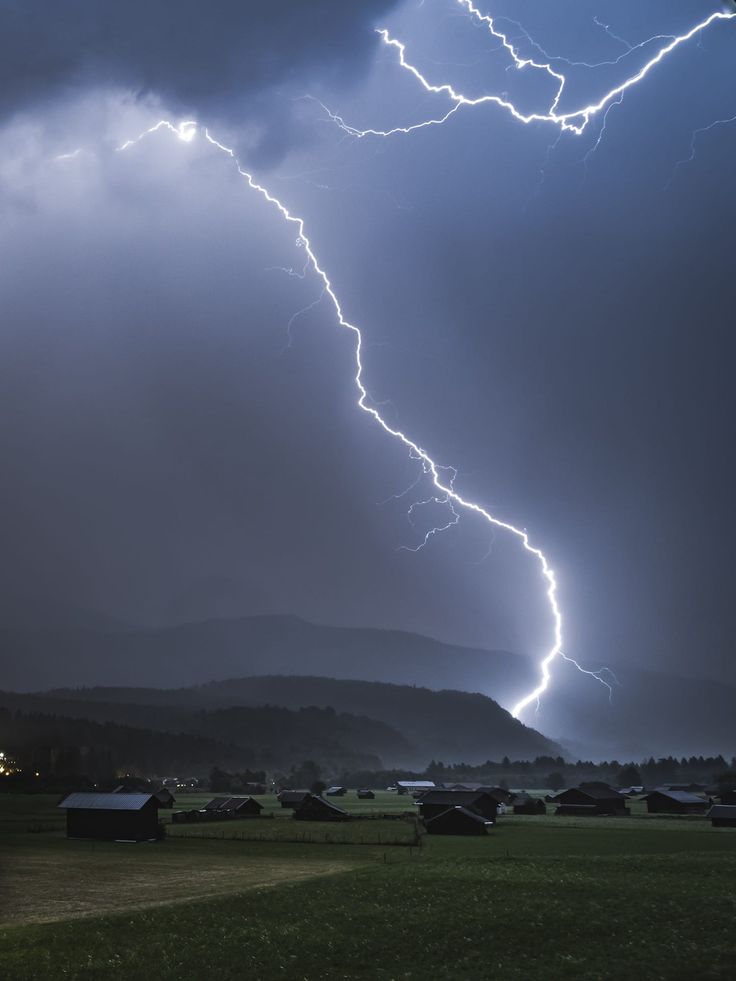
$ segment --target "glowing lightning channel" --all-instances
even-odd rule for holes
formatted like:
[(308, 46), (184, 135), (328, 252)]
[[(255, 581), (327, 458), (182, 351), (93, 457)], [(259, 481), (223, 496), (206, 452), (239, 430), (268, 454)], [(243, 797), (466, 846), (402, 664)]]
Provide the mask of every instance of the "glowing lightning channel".
[[(562, 616), (557, 600), (557, 582), (554, 572), (542, 550), (532, 544), (526, 531), (496, 517), (479, 504), (464, 498), (454, 487), (456, 470), (436, 463), (424, 448), (400, 430), (391, 426), (370, 401), (369, 393), (363, 381), (362, 345), (363, 339), (361, 329), (347, 319), (330, 279), (320, 263), (305, 230), (305, 220), (291, 213), (286, 206), (242, 167), (234, 150), (217, 141), (205, 127), (202, 131), (207, 142), (231, 159), (237, 170), (250, 189), (256, 192), (290, 224), (297, 228), (297, 244), (304, 249), (312, 269), (322, 284), (322, 296), (328, 296), (332, 304), (340, 327), (353, 334), (355, 342), (355, 385), (358, 392), (357, 405), (389, 435), (403, 444), (411, 458), (419, 462), (438, 493), (439, 503), (445, 503), (450, 507), (452, 516), (448, 526), (456, 524), (459, 519), (455, 507), (478, 515), (492, 526), (508, 532), (520, 540), (524, 549), (536, 559), (547, 586), (546, 591), (554, 625), (554, 643), (540, 664), (542, 682), (510, 710), (515, 718), (531, 703), (537, 701), (548, 685), (550, 677), (549, 666), (561, 654), (562, 640)], [(166, 120), (162, 120), (136, 137), (123, 143), (117, 150), (125, 151), (164, 128), (185, 142), (191, 142), (199, 129), (195, 121), (187, 121), (177, 126)], [(440, 530), (432, 528), (425, 538), (425, 542)]]
[(455, 0), (479, 21), (485, 24), (492, 35), (509, 54), (515, 67), (520, 70), (529, 68), (545, 73), (554, 81), (556, 90), (549, 109), (543, 112), (524, 113), (504, 96), (490, 93), (470, 98), (459, 92), (449, 83), (434, 84), (406, 58), (406, 44), (392, 37), (385, 28), (378, 31), (386, 46), (394, 48), (398, 53), (400, 67), (413, 76), (427, 93), (446, 96), (454, 105), (441, 116), (405, 126), (399, 126), (386, 130), (370, 128), (361, 130), (346, 123), (343, 118), (327, 109), (328, 115), (347, 134), (360, 138), (372, 136), (387, 137), (399, 134), (405, 135), (424, 128), (442, 124), (461, 108), (492, 104), (508, 111), (513, 118), (525, 124), (536, 122), (552, 123), (562, 130), (581, 135), (594, 117), (640, 82), (671, 53), (717, 21), (736, 21), (736, 11), (715, 11), (682, 35), (657, 36), (635, 46), (634, 51), (658, 39), (670, 39), (639, 70), (602, 96), (598, 101), (567, 112), (559, 111), (567, 80), (566, 76), (552, 67), (552, 58), (547, 63), (520, 56), (518, 49), (505, 33), (497, 28), (494, 18), (481, 12), (471, 0)]

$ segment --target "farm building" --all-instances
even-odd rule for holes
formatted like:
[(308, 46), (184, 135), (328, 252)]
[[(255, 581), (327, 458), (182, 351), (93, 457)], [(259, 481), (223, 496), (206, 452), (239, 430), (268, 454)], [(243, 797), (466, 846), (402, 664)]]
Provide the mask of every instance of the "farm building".
[(666, 783), (656, 789), (671, 791), (681, 791), (695, 794), (705, 792), (706, 785), (692, 782), (690, 783)]
[(340, 786), (332, 786), (327, 788), (325, 792), (325, 796), (344, 796), (347, 792), (347, 788)]
[(513, 806), (513, 814), (527, 815), (546, 814), (546, 806), (543, 800), (539, 798), (533, 798), (528, 795), (524, 794), (516, 797)]
[(467, 809), (494, 823), (496, 819), (498, 804), (497, 800), (486, 792), (439, 790), (431, 790), (422, 795), (418, 802), (422, 819), (427, 822), (442, 813), (449, 808), (460, 807)]
[(628, 815), (629, 811), (626, 805), (626, 798), (614, 790), (596, 786), (569, 788), (554, 796), (551, 800), (557, 805), (555, 815), (572, 816)]
[(201, 808), (202, 811), (209, 812), (216, 812), (222, 810), (229, 799), (229, 797), (222, 796), (220, 797), (216, 797), (212, 799)]
[(161, 836), (158, 820), (158, 802), (153, 794), (98, 793), (72, 793), (64, 798), (57, 806), (67, 811), (67, 837), (109, 840), (141, 841), (156, 839)]
[(301, 805), (310, 795), (309, 791), (305, 790), (285, 790), (280, 792), (277, 796), (282, 808), (288, 808), (293, 809)]
[(158, 800), (159, 808), (171, 809), (175, 803), (175, 799), (172, 793), (167, 788), (163, 788), (154, 792), (154, 796)]
[(317, 795), (308, 794), (306, 798), (294, 811), (294, 819), (308, 821), (344, 821), (349, 820), (350, 816), (345, 810)]
[(358, 799), (365, 800), (371, 800), (375, 799), (375, 794), (372, 790), (366, 789), (359, 789), (357, 792)]
[(258, 817), (262, 810), (262, 805), (251, 797), (244, 797), (220, 797), (214, 798), (203, 807), (200, 813), (200, 818), (207, 820), (216, 820), (222, 818), (247, 817)]
[(732, 827), (736, 828), (736, 805), (729, 805), (722, 804), (712, 806), (708, 812), (708, 816), (711, 820), (712, 827)]
[(426, 830), (428, 834), (451, 835), (486, 835), (494, 822), (462, 806), (453, 806), (446, 809), (426, 822)]
[(720, 793), (720, 803), (724, 805), (736, 805), (736, 789), (730, 789)]
[(465, 782), (452, 785), (449, 789), (455, 791), (467, 791), (484, 792), (492, 796), (500, 803), (508, 805), (513, 801), (515, 795), (505, 788), (474, 782)]
[(432, 781), (397, 781), (397, 788), (398, 794), (410, 794), (415, 795), (435, 788), (436, 784)]
[(662, 814), (704, 814), (710, 806), (710, 801), (704, 798), (685, 791), (674, 791), (659, 789), (648, 794), (643, 798), (646, 802), (648, 812)]

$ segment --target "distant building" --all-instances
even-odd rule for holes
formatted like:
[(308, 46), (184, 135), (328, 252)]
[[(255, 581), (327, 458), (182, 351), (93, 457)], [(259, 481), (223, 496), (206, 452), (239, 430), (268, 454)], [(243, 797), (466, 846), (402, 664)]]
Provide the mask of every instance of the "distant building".
[(221, 811), (224, 807), (224, 806), (230, 798), (225, 796), (220, 796), (212, 799), (203, 806), (200, 810), (207, 812), (214, 812)]
[(708, 812), (708, 816), (711, 820), (712, 827), (731, 827), (736, 828), (736, 805), (718, 804), (720, 805), (713, 805)]
[(539, 798), (534, 798), (528, 795), (524, 794), (516, 796), (513, 806), (513, 813), (516, 815), (531, 815), (546, 814), (546, 806), (543, 800)]
[(347, 792), (347, 788), (340, 786), (332, 786), (327, 788), (325, 792), (325, 796), (344, 796)]
[(494, 823), (498, 812), (498, 802), (495, 797), (480, 791), (467, 791), (439, 790), (435, 789), (427, 792), (420, 797), (418, 804), (422, 819), (427, 822), (450, 808), (461, 807), (471, 811)]
[(691, 793), (703, 793), (706, 789), (706, 785), (692, 782), (690, 783), (666, 783), (656, 789), (672, 791), (681, 791)]
[(208, 802), (201, 810), (199, 819), (212, 820), (247, 817), (258, 817), (262, 810), (262, 805), (250, 796), (241, 796), (239, 797), (217, 797)]
[(603, 786), (589, 786), (585, 788), (581, 787), (571, 788), (563, 791), (551, 798), (557, 806), (554, 814), (562, 816), (589, 816), (612, 815), (624, 816), (630, 814), (626, 804), (626, 798), (614, 790)]
[(422, 793), (422, 792), (433, 789), (437, 785), (432, 781), (397, 781), (397, 792), (401, 795)]
[(307, 794), (306, 798), (294, 810), (294, 818), (303, 821), (346, 821), (350, 819), (349, 813), (336, 805), (317, 795)]
[(646, 800), (648, 813), (667, 814), (705, 814), (710, 806), (711, 802), (703, 797), (684, 791), (657, 789), (648, 794), (642, 799)]
[(175, 803), (175, 798), (168, 788), (163, 788), (154, 792), (153, 796), (158, 800), (160, 808), (169, 809), (173, 807)]
[(310, 794), (308, 790), (285, 790), (280, 792), (277, 796), (282, 808), (293, 809), (301, 805)]
[(486, 835), (495, 822), (462, 806), (451, 806), (425, 822), (427, 834), (450, 835)]
[(158, 801), (153, 794), (99, 793), (72, 793), (64, 798), (57, 806), (66, 810), (67, 822), (67, 837), (133, 841), (153, 840), (161, 837), (158, 819)]
[(359, 789), (357, 792), (358, 799), (365, 800), (371, 800), (375, 799), (375, 794), (372, 790), (368, 789)]
[(465, 782), (461, 783), (457, 783), (446, 789), (464, 791), (484, 792), (494, 797), (500, 803), (508, 805), (512, 802), (515, 796), (512, 792), (504, 788), (487, 784), (476, 782)]

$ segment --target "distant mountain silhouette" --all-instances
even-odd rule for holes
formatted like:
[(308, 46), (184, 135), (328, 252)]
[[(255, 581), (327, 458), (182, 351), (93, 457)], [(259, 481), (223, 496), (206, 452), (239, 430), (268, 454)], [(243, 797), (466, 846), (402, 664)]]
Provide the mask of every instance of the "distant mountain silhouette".
[[(264, 616), (186, 624), (160, 629), (133, 629), (78, 626), (44, 630), (15, 627), (0, 631), (1, 687), (23, 691), (59, 686), (138, 686), (176, 688), (232, 678), (259, 676), (290, 675), (385, 682), (482, 693), (509, 707), (538, 681), (535, 663), (513, 654), (455, 646), (407, 632), (319, 626), (291, 616)], [(566, 745), (572, 755), (594, 759), (732, 753), (736, 742), (736, 690), (724, 684), (651, 672), (632, 664), (616, 670), (622, 687), (615, 686), (610, 704), (607, 690), (563, 661), (555, 665), (553, 683), (541, 702), (539, 714), (527, 709), (524, 721)], [(295, 704), (282, 684), (280, 704)], [(338, 711), (350, 711), (351, 702), (334, 704)], [(449, 741), (442, 752), (450, 759), (452, 746)], [(312, 698), (312, 704), (333, 704), (328, 700)], [(404, 725), (399, 730), (413, 739)], [(373, 710), (367, 714), (382, 720)]]
[[(477, 763), (508, 756), (517, 759), (532, 759), (540, 755), (559, 755), (560, 747), (515, 719), (484, 695), (368, 682), (311, 677), (268, 676), (230, 680), (176, 690), (121, 688), (59, 690), (42, 695), (0, 694), (0, 704), (15, 711), (57, 713), (68, 717), (172, 731), (189, 732), (252, 747), (268, 747), (270, 739), (280, 740), (278, 722), (281, 712), (289, 725), (294, 710), (332, 712), (331, 732), (356, 751), (377, 755), (389, 766), (424, 768), (431, 759)], [(301, 752), (295, 743), (294, 754)]]

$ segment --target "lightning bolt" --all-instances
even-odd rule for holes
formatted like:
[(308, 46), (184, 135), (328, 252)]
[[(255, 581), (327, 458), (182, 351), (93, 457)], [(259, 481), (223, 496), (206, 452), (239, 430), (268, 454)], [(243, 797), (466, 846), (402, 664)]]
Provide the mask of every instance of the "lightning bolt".
[[(523, 57), (508, 35), (498, 28), (496, 19), (481, 12), (471, 0), (456, 0), (467, 12), (484, 25), (510, 56), (513, 66), (519, 70), (531, 69), (545, 74), (555, 83), (555, 93), (548, 110), (528, 113), (521, 111), (508, 97), (491, 93), (471, 98), (459, 92), (448, 82), (432, 83), (406, 56), (406, 44), (392, 37), (386, 28), (378, 31), (385, 45), (397, 51), (399, 66), (415, 78), (426, 92), (445, 97), (453, 104), (444, 114), (412, 124), (383, 130), (373, 128), (359, 129), (345, 122), (343, 118), (325, 107), (329, 117), (346, 133), (357, 138), (405, 135), (424, 128), (443, 124), (461, 108), (494, 105), (505, 110), (516, 120), (527, 125), (534, 122), (555, 124), (561, 131), (582, 135), (592, 119), (648, 76), (650, 72), (673, 52), (716, 22), (736, 20), (736, 11), (715, 11), (682, 35), (659, 35), (640, 43), (624, 54), (623, 58), (657, 40), (667, 40), (640, 69), (604, 94), (599, 100), (563, 113), (560, 106), (568, 78), (552, 66), (552, 61), (559, 60), (574, 64), (566, 59), (551, 59), (544, 63)], [(593, 64), (581, 63), (588, 67), (599, 67)]]
[(692, 134), (689, 155), (685, 158), (676, 162), (672, 174), (670, 178), (665, 186), (664, 190), (668, 189), (674, 181), (680, 168), (694, 161), (696, 156), (697, 145), (698, 137), (705, 134), (718, 127), (736, 123), (736, 114), (730, 117), (716, 120), (705, 126), (695, 129)]
[[(353, 335), (355, 373), (356, 405), (390, 436), (403, 445), (411, 458), (419, 463), (434, 489), (432, 496), (411, 506), (409, 516), (423, 503), (435, 503), (448, 506), (451, 514), (446, 527), (456, 524), (462, 511), (479, 516), (493, 528), (506, 532), (517, 539), (523, 548), (535, 561), (545, 585), (552, 623), (552, 644), (539, 665), (541, 679), (537, 686), (514, 705), (510, 712), (516, 718), (532, 703), (537, 703), (551, 681), (551, 666), (558, 657), (573, 664), (578, 670), (595, 678), (612, 693), (612, 686), (605, 676), (616, 677), (607, 669), (590, 671), (562, 652), (562, 615), (557, 596), (558, 586), (555, 574), (544, 552), (532, 542), (526, 530), (498, 518), (483, 506), (462, 496), (455, 488), (456, 470), (440, 466), (422, 445), (388, 422), (371, 399), (364, 382), (362, 330), (347, 318), (329, 276), (322, 266), (306, 231), (304, 219), (294, 214), (247, 170), (243, 168), (234, 150), (217, 140), (207, 128), (200, 128), (196, 121), (187, 120), (176, 125), (168, 120), (161, 120), (138, 136), (123, 143), (117, 150), (124, 151), (164, 129), (188, 144), (201, 132), (208, 143), (231, 160), (250, 190), (257, 194), (297, 231), (296, 244), (306, 252), (305, 270), (310, 268), (321, 284), (320, 300), (330, 298), (339, 327)], [(505, 110), (521, 123), (543, 122), (555, 124), (562, 131), (581, 135), (594, 117), (621, 99), (628, 90), (639, 83), (672, 52), (717, 21), (736, 20), (736, 12), (716, 11), (682, 35), (673, 36), (637, 72), (609, 91), (599, 100), (571, 111), (561, 112), (560, 105), (567, 81), (566, 76), (552, 67), (553, 58), (544, 63), (522, 57), (508, 36), (497, 28), (493, 18), (480, 12), (471, 0), (457, 0), (471, 15), (484, 24), (507, 52), (518, 70), (531, 69), (544, 73), (554, 82), (554, 95), (546, 112), (523, 113), (507, 97), (493, 94), (470, 98), (456, 91), (449, 83), (433, 84), (406, 58), (406, 46), (383, 30), (379, 31), (384, 43), (398, 52), (400, 66), (415, 78), (427, 92), (447, 97), (452, 104), (443, 115), (408, 126), (385, 130), (371, 129), (361, 130), (351, 126), (335, 113), (323, 106), (330, 119), (349, 135), (360, 138), (369, 136), (386, 137), (442, 124), (461, 108), (492, 104)], [(426, 534), (420, 548), (445, 528), (435, 527)], [(654, 38), (631, 49), (641, 48), (658, 38)]]

